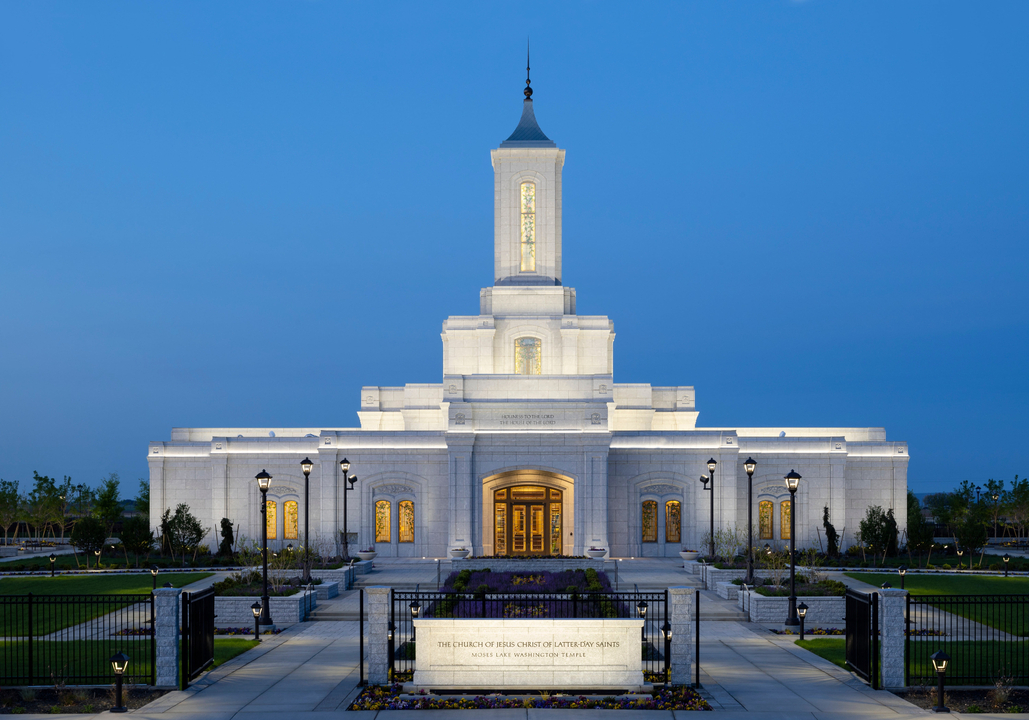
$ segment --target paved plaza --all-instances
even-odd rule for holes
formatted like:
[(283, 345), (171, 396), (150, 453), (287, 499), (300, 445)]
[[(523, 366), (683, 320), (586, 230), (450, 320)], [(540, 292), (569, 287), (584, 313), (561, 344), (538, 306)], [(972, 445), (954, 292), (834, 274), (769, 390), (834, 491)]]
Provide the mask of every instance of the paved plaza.
[[(173, 720), (189, 718), (220, 720), (347, 717), (356, 720), (396, 714), (388, 711), (344, 712), (359, 691), (358, 590), (319, 604), (316, 620), (290, 627), (278, 636), (266, 636), (260, 645), (204, 675), (187, 690), (171, 692), (130, 715), (134, 717)], [(761, 625), (729, 618), (736, 604), (719, 599), (712, 593), (701, 590), (701, 692), (720, 717), (776, 720), (788, 718), (887, 718), (929, 714), (886, 691), (874, 691), (846, 671), (817, 656), (796, 647), (791, 636), (777, 636)], [(698, 579), (684, 572), (679, 561), (643, 559), (620, 562), (619, 579), (622, 590), (637, 584), (641, 589), (696, 584)], [(435, 560), (377, 562), (375, 571), (359, 578), (360, 584), (435, 589), (437, 568)], [(488, 711), (492, 718), (609, 717), (613, 719), (695, 717), (695, 713), (666, 711), (505, 709)], [(420, 718), (474, 718), (487, 711), (461, 710), (406, 711)], [(450, 563), (441, 563), (441, 576), (445, 579)], [(102, 714), (76, 717), (110, 717)]]

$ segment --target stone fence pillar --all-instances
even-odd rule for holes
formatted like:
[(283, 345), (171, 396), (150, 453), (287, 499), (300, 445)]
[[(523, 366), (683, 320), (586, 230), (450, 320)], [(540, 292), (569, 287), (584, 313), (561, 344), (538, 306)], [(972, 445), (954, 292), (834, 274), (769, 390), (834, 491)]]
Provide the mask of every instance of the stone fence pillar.
[(667, 611), (672, 630), (671, 651), (671, 685), (691, 685), (694, 677), (693, 670), (695, 639), (695, 587), (668, 587), (669, 606)]
[(890, 588), (880, 590), (879, 607), (880, 644), (882, 661), (881, 684), (883, 688), (901, 688), (905, 686), (905, 615), (907, 607), (907, 590)]
[(365, 589), (367, 594), (366, 613), (367, 620), (368, 664), (368, 674), (367, 679), (369, 684), (384, 685), (388, 683), (389, 679), (388, 644), (388, 626), (390, 615), (391, 587), (372, 586)]
[(181, 588), (159, 588), (154, 590), (154, 630), (156, 651), (155, 666), (156, 674), (155, 687), (179, 689), (180, 653), (180, 602)]

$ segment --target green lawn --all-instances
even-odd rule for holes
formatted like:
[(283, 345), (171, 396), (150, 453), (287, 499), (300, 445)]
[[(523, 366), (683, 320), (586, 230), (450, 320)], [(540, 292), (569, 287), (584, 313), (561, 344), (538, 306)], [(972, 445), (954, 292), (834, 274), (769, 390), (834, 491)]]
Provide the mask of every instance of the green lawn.
[[(952, 657), (946, 680), (948, 684), (983, 684), (982, 677), (1021, 676), (1029, 675), (1029, 641), (1024, 640), (1007, 642), (993, 641), (951, 641), (944, 637), (910, 641), (908, 659), (911, 684), (916, 686), (921, 680), (929, 684), (936, 682), (936, 674), (928, 656), (941, 649)], [(961, 679), (966, 670), (971, 677), (966, 680)]]
[(841, 637), (831, 637), (829, 638), (821, 638), (800, 640), (796, 640), (795, 644), (835, 664), (844, 669), (848, 669), (845, 662), (845, 638)]
[[(109, 658), (117, 652), (123, 652), (131, 658), (125, 682), (149, 684), (151, 669), (149, 660), (150, 638), (112, 637), (108, 639), (33, 643), (33, 674), (31, 684), (53, 684), (55, 679), (63, 679), (70, 684), (103, 684), (114, 681)], [(28, 641), (23, 641), (0, 642), (0, 665), (5, 685), (30, 684), (28, 673)], [(215, 637), (214, 668), (257, 645), (256, 641), (235, 637)]]
[[(35, 595), (113, 595), (150, 594), (153, 581), (149, 575), (93, 575), (89, 576), (39, 577), (10, 577), (0, 579), (0, 596), (14, 595), (23, 596), (31, 592)], [(33, 606), (32, 630), (34, 635), (43, 635), (84, 622), (127, 605), (128, 603), (106, 602), (102, 605), (71, 604), (58, 606)], [(17, 637), (27, 635), (29, 628), (26, 605), (5, 605), (0, 616), (0, 637)], [(164, 582), (170, 582), (176, 587), (181, 587), (209, 576), (213, 573), (170, 573), (159, 577)]]
[[(993, 576), (916, 574), (906, 576), (905, 587), (912, 596), (939, 595), (994, 595), (1029, 594), (1029, 577), (1007, 578)], [(945, 603), (932, 603), (937, 607), (949, 612), (1018, 636), (1029, 636), (1029, 619), (1016, 611), (1017, 607), (991, 604), (950, 605)], [(848, 577), (877, 586), (888, 580), (895, 586), (899, 586), (899, 578), (896, 573), (889, 574), (869, 573), (845, 573)]]

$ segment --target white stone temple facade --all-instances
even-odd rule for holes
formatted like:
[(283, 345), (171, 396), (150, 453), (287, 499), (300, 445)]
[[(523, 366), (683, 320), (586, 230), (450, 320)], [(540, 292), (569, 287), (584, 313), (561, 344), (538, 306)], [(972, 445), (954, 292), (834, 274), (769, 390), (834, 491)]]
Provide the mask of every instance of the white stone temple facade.
[[(756, 544), (781, 546), (789, 536), (788, 493), (783, 478), (792, 469), (802, 475), (796, 506), (797, 547), (818, 547), (824, 506), (849, 546), (869, 504), (893, 508), (902, 531), (906, 515), (907, 443), (887, 441), (884, 428), (699, 428), (695, 388), (616, 383), (614, 375), (614, 328), (609, 317), (577, 315), (575, 290), (562, 285), (562, 171), (565, 155), (538, 127), (529, 90), (515, 133), (493, 150), (495, 285), (481, 290), (478, 315), (450, 316), (442, 325), (442, 382), (361, 388), (358, 428), (174, 428), (169, 441), (150, 443), (151, 520), (156, 524), (164, 510), (185, 502), (210, 528), (213, 549), (220, 519), (227, 516), (247, 537), (260, 539), (260, 494), (254, 476), (264, 468), (273, 476), (269, 499), (268, 529), (272, 547), (303, 543), (305, 516), (308, 512), (312, 539), (335, 541), (343, 530), (344, 484), (339, 462), (346, 458), (358, 480), (346, 497), (348, 530), (357, 536), (350, 550), (372, 546), (384, 557), (439, 557), (460, 546), (477, 555), (580, 555), (590, 547), (607, 548), (611, 557), (674, 556), (683, 548), (698, 549), (709, 526), (711, 493), (699, 480), (713, 458), (717, 463), (713, 485), (715, 528), (747, 524), (747, 457), (756, 461), (752, 498)], [(301, 460), (313, 461), (307, 507)]]

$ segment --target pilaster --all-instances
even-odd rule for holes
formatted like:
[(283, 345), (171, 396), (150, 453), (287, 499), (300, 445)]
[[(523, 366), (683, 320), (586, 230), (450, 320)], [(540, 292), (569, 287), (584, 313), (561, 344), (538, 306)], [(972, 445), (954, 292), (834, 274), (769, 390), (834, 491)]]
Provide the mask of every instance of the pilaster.
[(180, 655), (179, 624), (181, 588), (159, 588), (153, 591), (155, 609), (154, 628), (156, 652), (155, 664), (156, 674), (155, 686), (161, 688), (179, 689)]
[(474, 434), (447, 434), (448, 451), (449, 503), (449, 524), (448, 547), (467, 547), (475, 553), (482, 553), (482, 543), (481, 536), (475, 536), (474, 518), (475, 498), (472, 457), (474, 441)]
[(691, 587), (676, 586), (668, 588), (669, 605), (668, 610), (669, 621), (672, 630), (671, 649), (671, 685), (690, 685), (693, 681), (693, 670), (695, 639), (695, 599), (696, 589)]
[(389, 605), (391, 594), (391, 587), (373, 586), (365, 589), (367, 602), (366, 606), (368, 642), (367, 651), (368, 673), (367, 677), (370, 684), (377, 685), (386, 685), (389, 680), (388, 641)]
[(882, 664), (881, 675), (883, 688), (900, 688), (905, 686), (905, 619), (908, 592), (902, 589), (891, 588), (879, 590), (879, 614), (880, 640)]

